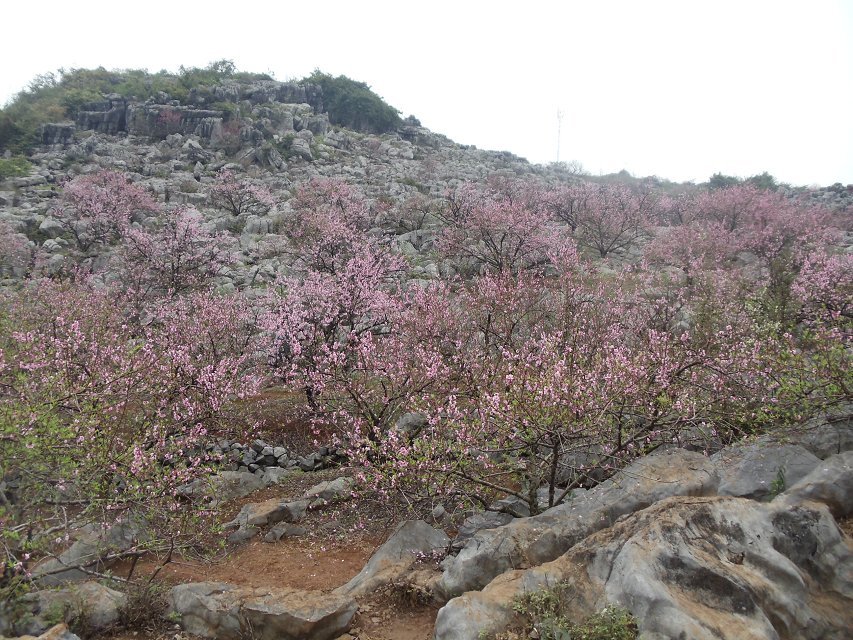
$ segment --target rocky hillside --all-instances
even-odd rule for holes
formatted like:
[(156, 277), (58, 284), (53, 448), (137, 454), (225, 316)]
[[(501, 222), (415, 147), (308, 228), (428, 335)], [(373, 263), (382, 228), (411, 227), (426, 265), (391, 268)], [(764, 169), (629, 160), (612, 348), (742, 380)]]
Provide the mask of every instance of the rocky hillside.
[(460, 145), (400, 115), (360, 83), (316, 73), (302, 82), (281, 82), (221, 65), (178, 75), (79, 71), (31, 90), (0, 115), (0, 399), (0, 597), (0, 633), (76, 638), (60, 621), (82, 635), (146, 633), (147, 637), (274, 638), (424, 640), (502, 639), (845, 638), (853, 622), (851, 351), (853, 313), (852, 186), (803, 189), (777, 185), (767, 174), (744, 181), (717, 175), (701, 186), (619, 175), (593, 177), (559, 165), (537, 166), (513, 155)]

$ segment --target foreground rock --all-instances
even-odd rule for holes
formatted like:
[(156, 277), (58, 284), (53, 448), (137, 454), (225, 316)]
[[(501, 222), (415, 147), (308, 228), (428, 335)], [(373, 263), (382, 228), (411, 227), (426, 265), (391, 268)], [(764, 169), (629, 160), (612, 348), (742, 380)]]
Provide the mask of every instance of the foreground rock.
[(64, 588), (38, 591), (26, 595), (18, 605), (22, 608), (16, 611), (15, 620), (7, 620), (0, 606), (0, 633), (20, 633), (36, 635), (46, 632), (57, 619), (71, 620), (85, 620), (85, 627), (94, 631), (100, 631), (108, 628), (119, 621), (119, 610), (127, 604), (127, 597), (123, 594), (91, 580), (78, 584), (70, 585)]
[(348, 630), (358, 606), (353, 599), (339, 594), (328, 594), (284, 588), (278, 589), (257, 589), (249, 587), (239, 587), (224, 583), (206, 582), (178, 585), (170, 593), (170, 610), (179, 617), (182, 628), (189, 633), (224, 640), (240, 640), (249, 637), (259, 640), (328, 640), (339, 636)]
[(637, 619), (641, 633), (648, 638), (706, 640), (735, 637), (744, 640), (774, 640), (780, 638), (843, 640), (853, 626), (853, 553), (826, 507), (817, 504), (794, 506), (760, 503), (741, 498), (721, 497), (708, 498), (674, 497), (627, 517), (611, 527), (583, 540), (560, 558), (533, 569), (510, 571), (500, 576), (481, 592), (471, 592), (452, 600), (438, 613), (435, 640), (471, 640), (504, 630), (513, 618), (513, 604), (518, 596), (566, 582), (571, 587), (562, 612), (571, 620), (582, 620), (612, 602), (628, 608)]
[(643, 509), (667, 497), (678, 495), (694, 496), (713, 495), (719, 483), (716, 465), (699, 453), (678, 449), (655, 454), (639, 459), (626, 469), (594, 489), (579, 495), (571, 501), (534, 517), (518, 519), (503, 527), (478, 531), (470, 539), (455, 559), (451, 560), (437, 586), (437, 597), (448, 599), (469, 591), (483, 588), (496, 576), (510, 569), (535, 566), (554, 559), (591, 534), (613, 524), (618, 517)]
[(819, 463), (820, 459), (800, 445), (759, 442), (752, 444), (725, 448), (710, 458), (719, 465), (721, 478), (718, 493), (722, 495), (760, 499), (767, 498), (779, 493), (786, 487), (797, 482), (810, 473)]
[(796, 505), (807, 501), (818, 502), (826, 505), (834, 517), (839, 520), (853, 515), (853, 451), (848, 451), (830, 457), (818, 464), (813, 471), (776, 498), (775, 503), (790, 505)]
[(443, 555), (448, 547), (450, 540), (444, 532), (431, 526), (425, 522), (420, 521), (407, 521), (398, 526), (394, 533), (374, 554), (362, 570), (346, 584), (336, 589), (335, 593), (351, 596), (358, 596), (371, 592), (381, 585), (388, 584), (404, 575), (419, 558), (435, 553)]
[(79, 539), (57, 558), (51, 559), (38, 565), (32, 573), (40, 586), (54, 586), (66, 583), (89, 580), (92, 576), (84, 570), (97, 569), (102, 561), (112, 555), (121, 553), (133, 546), (144, 533), (144, 528), (140, 523), (129, 520), (115, 524), (104, 532), (92, 524), (81, 531)]

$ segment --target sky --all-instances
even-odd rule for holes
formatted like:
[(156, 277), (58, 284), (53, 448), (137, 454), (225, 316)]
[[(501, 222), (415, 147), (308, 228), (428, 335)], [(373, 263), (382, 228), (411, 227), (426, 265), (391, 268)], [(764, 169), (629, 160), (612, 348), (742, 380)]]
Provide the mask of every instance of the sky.
[(626, 169), (636, 176), (656, 175), (670, 180), (704, 182), (715, 172), (744, 177), (767, 171), (781, 181), (799, 185), (853, 183), (853, 0), (652, 0), (400, 1), (344, 0), (225, 3), (149, 0), (143, 3), (43, 1), (12, 3), (4, 9), (0, 63), (0, 103), (5, 103), (38, 74), (65, 68), (145, 68), (156, 71), (232, 59), (240, 70), (268, 72), (280, 80), (301, 79), (315, 69), (363, 81), (405, 115), (413, 114), (432, 130), (477, 148), (509, 151), (536, 163), (578, 162), (593, 175)]

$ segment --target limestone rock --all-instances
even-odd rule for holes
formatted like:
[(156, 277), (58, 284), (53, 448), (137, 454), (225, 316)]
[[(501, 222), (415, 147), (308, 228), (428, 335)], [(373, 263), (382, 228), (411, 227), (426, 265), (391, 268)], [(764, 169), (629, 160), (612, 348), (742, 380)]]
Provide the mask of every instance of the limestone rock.
[(340, 477), (333, 480), (322, 482), (310, 488), (305, 494), (305, 498), (309, 499), (314, 504), (349, 498), (351, 495), (353, 484), (352, 479), (345, 477)]
[(58, 123), (49, 123), (42, 125), (40, 132), (42, 145), (60, 145), (67, 146), (73, 140), (73, 136), (76, 130), (74, 122), (60, 122)]
[(853, 512), (853, 451), (848, 451), (830, 457), (820, 462), (813, 471), (775, 499), (774, 503), (795, 505), (805, 501), (812, 501), (825, 504), (837, 520), (849, 517)]
[(853, 407), (848, 405), (840, 407), (837, 411), (809, 421), (788, 435), (793, 442), (802, 446), (821, 459), (825, 459), (832, 455), (853, 450)]
[(225, 528), (248, 526), (260, 526), (282, 522), (297, 522), (304, 516), (309, 504), (309, 500), (301, 500), (289, 502), (285, 502), (278, 498), (274, 498), (260, 503), (251, 503), (244, 506), (233, 521), (225, 524)]
[(466, 518), (459, 527), (458, 532), (452, 542), (452, 548), (457, 549), (462, 549), (470, 538), (472, 538), (478, 531), (500, 527), (513, 521), (514, 517), (508, 513), (492, 512), (494, 511), (475, 514)]
[(54, 239), (64, 235), (65, 229), (59, 221), (49, 215), (38, 227), (39, 232), (41, 233), (49, 239)]
[(676, 449), (658, 453), (642, 458), (600, 485), (540, 515), (516, 520), (502, 527), (477, 532), (454, 559), (450, 561), (437, 587), (441, 597), (450, 598), (470, 590), (482, 588), (496, 576), (509, 569), (525, 566), (534, 566), (556, 558), (589, 535), (612, 524), (621, 516), (635, 512), (673, 495), (714, 495), (719, 482), (715, 465), (699, 453)]
[(218, 505), (250, 494), (264, 487), (264, 481), (253, 474), (243, 471), (222, 471), (217, 474), (208, 478), (201, 478), (178, 488), (178, 494), (196, 499), (207, 499)]
[(224, 583), (187, 583), (174, 587), (170, 593), (170, 610), (180, 616), (181, 625), (188, 633), (224, 640), (239, 640), (250, 635), (257, 640), (329, 640), (347, 632), (358, 605), (353, 599), (340, 595), (283, 588), (277, 589), (238, 587)]
[(766, 442), (761, 442), (753, 444), (726, 448), (710, 458), (720, 467), (720, 479), (718, 494), (759, 499), (768, 497), (799, 481), (814, 469), (819, 462), (818, 458), (801, 446)]
[(53, 586), (71, 582), (78, 582), (87, 580), (92, 576), (79, 569), (97, 566), (101, 559), (110, 554), (129, 549), (142, 534), (143, 528), (140, 523), (128, 520), (114, 525), (105, 531), (100, 531), (93, 527), (84, 530), (82, 536), (56, 559), (51, 559), (38, 565), (32, 572), (39, 586)]
[(374, 554), (362, 570), (346, 584), (336, 589), (335, 593), (353, 596), (361, 595), (369, 592), (381, 585), (389, 583), (405, 573), (417, 559), (418, 554), (428, 554), (436, 551), (443, 552), (447, 547), (449, 539), (443, 531), (434, 528), (425, 522), (419, 520), (402, 522), (390, 537)]
[(513, 616), (512, 604), (517, 596), (565, 582), (571, 586), (562, 611), (569, 619), (582, 620), (611, 602), (627, 608), (635, 615), (643, 638), (687, 638), (705, 640), (734, 637), (752, 640), (787, 638), (842, 640), (853, 625), (853, 554), (825, 507), (768, 504), (732, 497), (698, 498), (675, 497), (628, 516), (609, 528), (587, 538), (558, 559), (533, 569), (510, 571), (498, 577), (481, 592), (470, 592), (449, 602), (437, 615), (435, 640), (470, 640), (504, 630)]
[[(119, 621), (119, 609), (126, 605), (127, 600), (124, 594), (92, 581), (87, 581), (59, 589), (41, 590), (27, 594), (22, 600), (22, 604), (30, 613), (23, 625), (16, 625), (15, 631), (36, 635), (45, 632), (51, 625), (47, 621), (63, 617), (67, 620), (85, 616), (87, 626), (94, 631), (104, 630)], [(9, 632), (0, 623), (0, 632)]]
[(301, 526), (283, 522), (277, 524), (271, 528), (264, 537), (264, 541), (271, 543), (287, 537), (301, 537), (307, 535), (308, 530)]

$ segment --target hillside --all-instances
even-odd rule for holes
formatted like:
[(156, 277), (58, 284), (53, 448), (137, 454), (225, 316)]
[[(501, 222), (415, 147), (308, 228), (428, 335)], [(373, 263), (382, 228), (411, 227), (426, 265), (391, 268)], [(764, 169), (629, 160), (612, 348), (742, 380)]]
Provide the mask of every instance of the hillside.
[(717, 174), (700, 186), (620, 174), (594, 177), (564, 165), (537, 166), (511, 154), (462, 146), (400, 114), (363, 83), (317, 72), (300, 81), (280, 82), (221, 63), (176, 74), (81, 69), (38, 81), (0, 112), (0, 464), (0, 522), (5, 566), (0, 585), (0, 634), (38, 634), (65, 620), (79, 636), (143, 637), (302, 638), (590, 638), (841, 638), (850, 625), (851, 513), (853, 266), (850, 187), (792, 188), (764, 174), (743, 180)]

